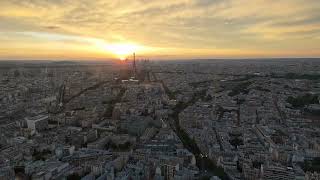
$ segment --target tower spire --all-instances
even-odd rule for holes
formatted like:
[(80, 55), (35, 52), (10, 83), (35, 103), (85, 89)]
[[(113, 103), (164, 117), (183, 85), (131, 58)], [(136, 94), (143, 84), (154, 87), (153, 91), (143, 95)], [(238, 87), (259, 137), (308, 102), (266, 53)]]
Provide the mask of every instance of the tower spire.
[(136, 79), (136, 66), (135, 55), (135, 51), (133, 54), (133, 74)]

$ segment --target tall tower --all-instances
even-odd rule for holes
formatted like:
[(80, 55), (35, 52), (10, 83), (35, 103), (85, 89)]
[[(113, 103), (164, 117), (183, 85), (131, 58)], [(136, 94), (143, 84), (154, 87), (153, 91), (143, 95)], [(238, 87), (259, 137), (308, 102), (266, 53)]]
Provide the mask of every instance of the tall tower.
[(136, 79), (137, 70), (136, 72), (136, 64), (135, 57), (135, 53), (133, 53), (133, 75)]

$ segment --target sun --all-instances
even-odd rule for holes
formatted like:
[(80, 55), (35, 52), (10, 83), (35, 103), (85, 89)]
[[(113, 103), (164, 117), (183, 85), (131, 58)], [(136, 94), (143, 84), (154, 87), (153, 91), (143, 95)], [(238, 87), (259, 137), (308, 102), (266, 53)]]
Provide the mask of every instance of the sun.
[(113, 55), (121, 60), (124, 60), (129, 56), (135, 52), (138, 52), (142, 50), (143, 48), (144, 47), (135, 44), (129, 43), (120, 43), (116, 44), (104, 44), (102, 45), (105, 50), (113, 54)]
[(134, 53), (141, 53), (141, 54), (146, 52), (149, 51), (150, 48), (134, 43), (129, 42), (111, 43), (106, 42), (101, 40), (97, 41), (95, 41), (95, 46), (98, 50), (104, 52), (102, 53), (107, 53), (113, 55), (114, 58), (117, 58), (122, 61), (130, 57)]

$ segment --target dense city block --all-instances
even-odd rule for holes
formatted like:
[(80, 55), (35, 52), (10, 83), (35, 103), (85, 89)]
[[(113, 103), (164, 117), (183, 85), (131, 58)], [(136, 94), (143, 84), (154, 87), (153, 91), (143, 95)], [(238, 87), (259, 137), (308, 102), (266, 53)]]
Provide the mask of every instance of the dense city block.
[(316, 59), (279, 59), (275, 60), (247, 60), (153, 61), (141, 60), (133, 63), (129, 61), (109, 62), (76, 62), (62, 61), (24, 62), (20, 61), (0, 62), (0, 179), (35, 179), (39, 180), (58, 179), (108, 180), (141, 179), (169, 180), (200, 179), (260, 180), (277, 179), (315, 180), (320, 179), (320, 61)]

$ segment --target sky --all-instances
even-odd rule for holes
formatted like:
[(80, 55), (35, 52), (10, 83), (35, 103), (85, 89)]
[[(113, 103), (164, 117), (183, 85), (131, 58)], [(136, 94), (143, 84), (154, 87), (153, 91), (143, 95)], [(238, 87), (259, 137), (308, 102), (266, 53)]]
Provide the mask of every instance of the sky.
[(93, 0), (0, 0), (0, 60), (93, 60), (124, 59), (134, 52), (141, 58), (160, 59), (235, 58), (263, 58), (286, 57), (320, 57), (320, 0), (314, 0)]

